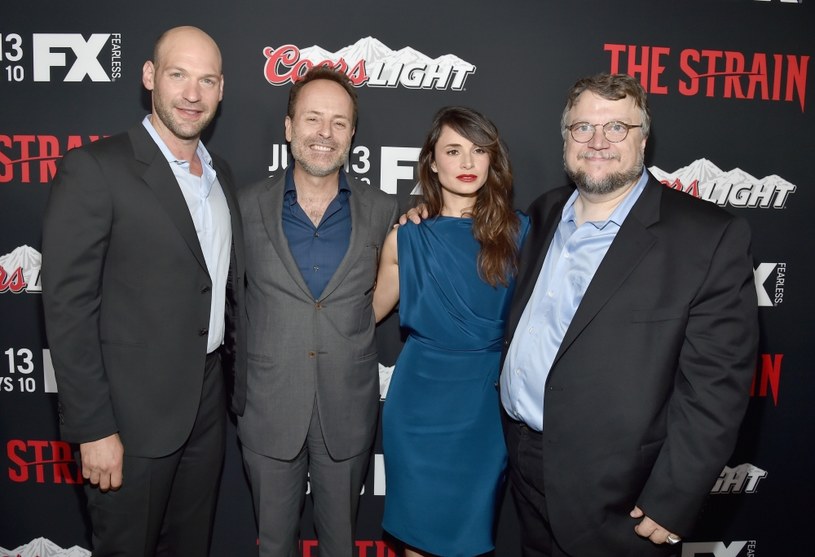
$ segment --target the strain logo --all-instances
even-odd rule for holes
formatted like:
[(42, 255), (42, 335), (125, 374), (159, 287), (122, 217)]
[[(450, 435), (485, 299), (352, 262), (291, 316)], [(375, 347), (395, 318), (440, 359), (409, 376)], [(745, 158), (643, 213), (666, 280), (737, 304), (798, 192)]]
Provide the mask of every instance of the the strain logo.
[(764, 353), (759, 355), (759, 357), (750, 390), (750, 396), (761, 398), (772, 397), (774, 406), (778, 406), (778, 399), (780, 383), (780, 378), (784, 353), (779, 353), (774, 354)]
[(68, 549), (64, 549), (53, 542), (46, 538), (40, 537), (33, 540), (26, 544), (13, 549), (6, 549), (0, 546), (0, 555), (4, 556), (27, 557), (91, 557), (91, 552), (78, 546), (74, 546)]
[(24, 244), (9, 253), (0, 257), (0, 294), (8, 293), (17, 294), (24, 292), (33, 293), (41, 293), (40, 273), (42, 257), (38, 251)]
[(672, 172), (665, 171), (655, 166), (649, 168), (656, 178), (668, 187), (676, 189), (721, 206), (729, 206), (739, 208), (764, 208), (783, 209), (790, 195), (796, 191), (797, 186), (776, 175), (772, 175), (759, 179), (738, 168), (725, 172), (709, 160), (703, 158)]
[[(727, 50), (686, 48), (679, 51), (663, 46), (652, 46), (621, 44), (604, 44), (604, 50), (610, 54), (610, 73), (626, 73), (639, 79), (648, 94), (670, 94), (675, 91), (684, 96), (696, 96), (715, 97), (727, 99), (797, 102), (804, 113), (810, 55), (784, 53), (744, 52)], [(678, 69), (682, 76), (677, 82), (668, 81), (669, 69)]]
[(760, 481), (768, 476), (768, 472), (748, 463), (744, 463), (732, 468), (725, 466), (719, 477), (711, 490), (710, 494), (739, 494), (744, 493), (749, 494), (756, 493)]
[(409, 47), (394, 51), (373, 37), (366, 37), (335, 52), (330, 52), (317, 45), (301, 49), (294, 45), (288, 44), (275, 48), (266, 46), (263, 51), (266, 61), (264, 69), (265, 78), (271, 85), (280, 86), (295, 82), (313, 66), (325, 65), (346, 73), (355, 86), (381, 87), (394, 88), (400, 86), (411, 89), (463, 90), (467, 77), (475, 72), (476, 66), (450, 54), (433, 59)]
[(98, 140), (105, 136), (97, 135), (84, 136), (72, 135), (62, 138), (52, 135), (14, 134), (8, 135), (0, 134), (0, 183), (7, 183), (15, 180), (24, 183), (47, 183), (55, 176), (57, 161), (69, 150)]
[(7, 442), (7, 456), (10, 462), (8, 470), (8, 477), (12, 482), (19, 483), (34, 482), (40, 484), (48, 483), (59, 484), (83, 484), (83, 479), (80, 470), (72, 456), (72, 446), (65, 441), (28, 440), (12, 439)]

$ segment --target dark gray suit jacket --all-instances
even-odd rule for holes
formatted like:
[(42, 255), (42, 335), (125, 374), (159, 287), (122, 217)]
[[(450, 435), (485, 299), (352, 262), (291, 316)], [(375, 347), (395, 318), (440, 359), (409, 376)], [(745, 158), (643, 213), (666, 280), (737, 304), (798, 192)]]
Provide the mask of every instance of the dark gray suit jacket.
[[(190, 213), (171, 168), (141, 122), (126, 132), (66, 153), (52, 186), (44, 221), (42, 250), (43, 298), (47, 334), (59, 390), (60, 423), (63, 439), (81, 444), (119, 432), (127, 454), (151, 458), (166, 455), (181, 447), (191, 430), (199, 404), (206, 355), (212, 284)], [(245, 339), (238, 314), (243, 295), (243, 248), (242, 225), (228, 165), (213, 156), (215, 167), (231, 213), (233, 245), (227, 296), (226, 369), (228, 383), (241, 382), (245, 374)]]
[[(758, 336), (757, 305), (750, 250), (750, 233), (745, 221), (734, 217), (715, 205), (664, 187), (652, 176), (619, 231), (592, 280), (563, 339), (548, 377), (544, 394), (543, 469), (548, 510), (555, 537), (568, 553), (588, 557), (661, 555), (660, 548), (634, 535), (635, 520), (627, 515), (635, 504), (661, 525), (680, 535), (687, 535), (706, 496), (732, 452), (746, 407), (755, 363)], [(531, 295), (565, 203), (574, 188), (568, 186), (543, 194), (529, 209), (532, 226), (522, 252), (518, 280), (507, 324), (506, 347), (511, 341), (521, 315)]]
[(290, 251), (282, 226), (283, 201), (285, 174), (252, 185), (239, 191), (239, 200), (244, 220), (247, 255), (248, 358), (245, 413), (239, 420), (239, 434), (242, 443), (256, 453), (283, 460), (293, 459), (303, 446), (315, 402), (319, 410), (325, 441), (331, 457), (338, 460), (349, 458), (368, 450), (373, 442), (377, 421), (379, 393), (377, 352), (374, 337), (375, 319), (371, 308), (379, 255), (384, 238), (397, 218), (397, 198), (349, 176), (352, 231), (348, 251), (320, 297), (315, 300), (305, 282)]

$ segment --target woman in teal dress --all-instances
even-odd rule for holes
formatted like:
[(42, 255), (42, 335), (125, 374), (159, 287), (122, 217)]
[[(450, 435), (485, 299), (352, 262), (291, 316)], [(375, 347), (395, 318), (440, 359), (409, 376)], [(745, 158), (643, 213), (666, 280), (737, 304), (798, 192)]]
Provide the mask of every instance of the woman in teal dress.
[(481, 114), (463, 107), (446, 107), (437, 114), (419, 157), (419, 177), (428, 218), (418, 224), (408, 223), (391, 232), (383, 245), (373, 307), (379, 321), (400, 301), (400, 324), (408, 335), (394, 371), (383, 410), (383, 444), (386, 478), (386, 493), (383, 529), (406, 545), (406, 555), (476, 556), (493, 550), (496, 506), (502, 490), (506, 458), (497, 388), (504, 324), (513, 288), (519, 247), (528, 228), (528, 218), (512, 209), (512, 177), (508, 156), (494, 125)]

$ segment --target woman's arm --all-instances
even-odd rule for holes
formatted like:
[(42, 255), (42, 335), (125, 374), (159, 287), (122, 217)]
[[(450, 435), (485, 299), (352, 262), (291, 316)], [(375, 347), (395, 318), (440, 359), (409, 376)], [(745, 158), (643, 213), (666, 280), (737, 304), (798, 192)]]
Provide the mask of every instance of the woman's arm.
[(373, 305), (376, 322), (382, 320), (395, 306), (399, 299), (399, 282), (397, 240), (398, 228), (390, 231), (385, 240), (380, 258), (376, 285), (373, 300)]

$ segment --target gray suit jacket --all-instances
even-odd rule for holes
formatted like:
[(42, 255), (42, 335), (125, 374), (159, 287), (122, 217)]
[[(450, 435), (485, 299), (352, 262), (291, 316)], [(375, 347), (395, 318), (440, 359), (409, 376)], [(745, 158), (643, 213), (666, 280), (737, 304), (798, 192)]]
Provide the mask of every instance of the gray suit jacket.
[(239, 434), (242, 443), (254, 452), (278, 459), (293, 459), (303, 447), (316, 400), (327, 447), (332, 459), (346, 459), (368, 450), (374, 439), (378, 409), (378, 361), (374, 335), (375, 321), (371, 305), (381, 246), (398, 213), (397, 199), (349, 176), (352, 231), (348, 251), (319, 299), (314, 299), (302, 276), (290, 251), (282, 226), (285, 174), (249, 186), (239, 193), (239, 203), (243, 213), (247, 255), (246, 316), (247, 320), (248, 360), (244, 415), (239, 420)]

